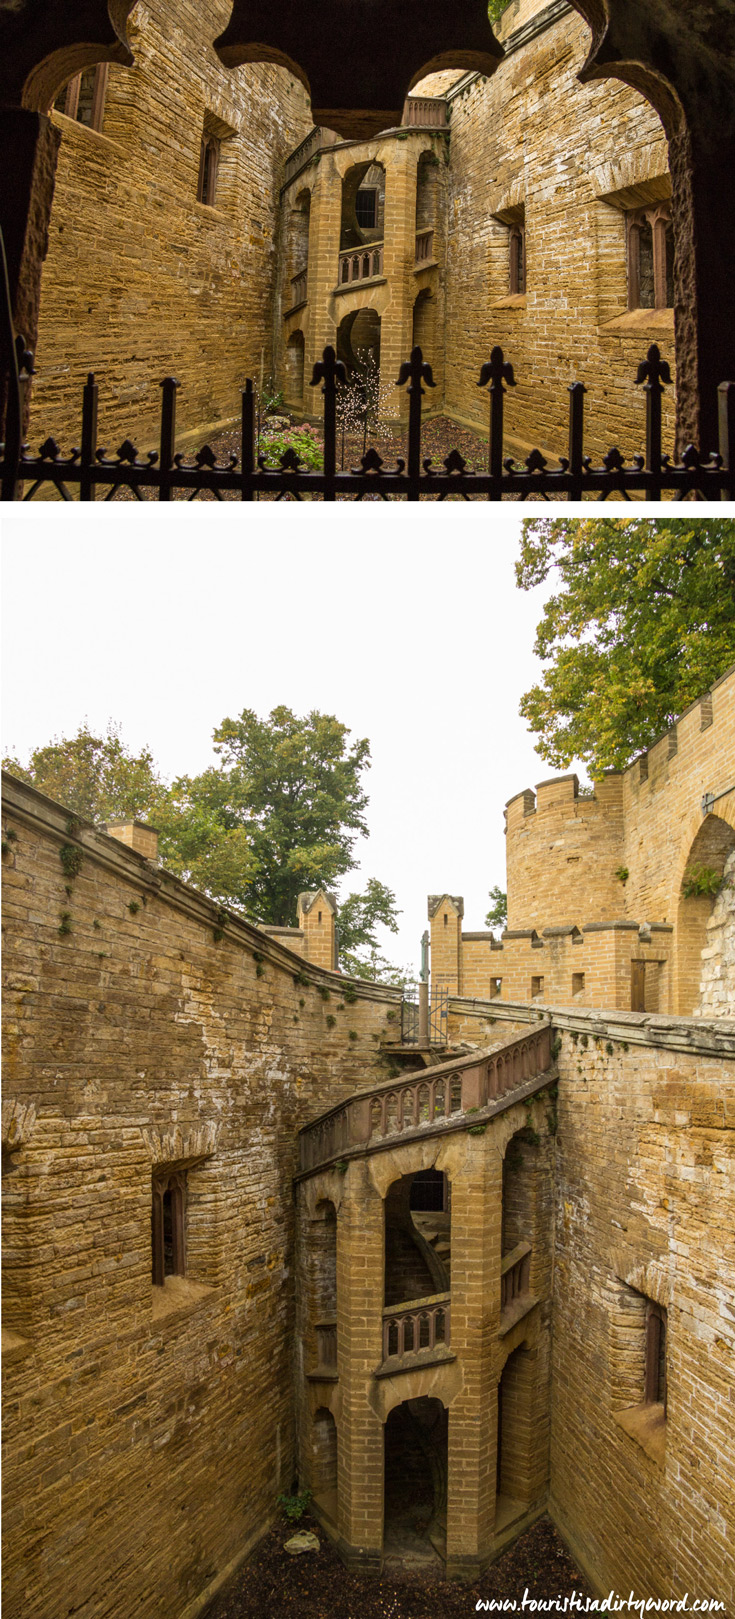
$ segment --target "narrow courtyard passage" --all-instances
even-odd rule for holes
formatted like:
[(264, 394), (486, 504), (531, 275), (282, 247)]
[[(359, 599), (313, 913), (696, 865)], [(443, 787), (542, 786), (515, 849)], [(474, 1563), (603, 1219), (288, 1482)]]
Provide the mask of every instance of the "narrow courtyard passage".
[(422, 1578), (385, 1574), (381, 1579), (349, 1573), (316, 1522), (305, 1516), (297, 1527), (315, 1531), (320, 1541), (320, 1551), (291, 1558), (282, 1547), (294, 1529), (283, 1521), (274, 1526), (251, 1557), (206, 1610), (201, 1619), (471, 1619), (479, 1599), (517, 1599), (519, 1612), (525, 1590), (533, 1600), (563, 1598), (575, 1592), (584, 1599), (594, 1594), (563, 1545), (548, 1517), (543, 1517), (470, 1587), (438, 1580), (428, 1570)]

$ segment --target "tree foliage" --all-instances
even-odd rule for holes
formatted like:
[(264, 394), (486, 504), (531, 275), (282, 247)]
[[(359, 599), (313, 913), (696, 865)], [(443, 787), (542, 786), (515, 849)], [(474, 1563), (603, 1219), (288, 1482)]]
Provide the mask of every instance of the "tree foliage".
[(378, 880), (371, 877), (363, 893), (351, 893), (340, 903), (338, 918), (339, 946), (339, 961), (343, 971), (352, 976), (392, 983), (404, 982), (407, 976), (391, 965), (381, 953), (376, 929), (381, 926), (396, 934), (398, 930), (398, 914), (395, 893)]
[(496, 885), (489, 892), (488, 896), (492, 903), (485, 918), (486, 928), (503, 930), (507, 922), (507, 894)]
[(94, 735), (85, 721), (73, 738), (57, 738), (33, 751), (26, 765), (14, 757), (3, 758), (3, 767), (84, 819), (96, 822), (119, 818), (154, 818), (164, 790), (150, 751), (146, 747), (138, 754), (130, 753), (121, 740), (118, 727), (111, 720), (104, 736)]
[(488, 16), (491, 23), (497, 21), (507, 7), (509, 0), (488, 0)]
[(586, 761), (593, 775), (624, 767), (735, 661), (735, 522), (730, 519), (562, 518), (526, 519), (517, 571), (518, 585), (527, 591), (554, 574), (560, 585), (546, 604), (536, 635), (535, 652), (548, 663), (541, 680), (522, 697), (521, 712), (539, 738), (538, 751), (553, 767), (564, 768), (577, 758)]
[(215, 751), (222, 762), (197, 777), (181, 777), (173, 783), (159, 822), (162, 834), (162, 854), (168, 866), (179, 875), (245, 907), (249, 914), (273, 925), (294, 926), (298, 892), (320, 885), (327, 887), (353, 867), (356, 836), (367, 831), (363, 813), (368, 801), (361, 784), (361, 773), (370, 763), (369, 741), (363, 739), (349, 744), (350, 731), (334, 717), (314, 711), (302, 718), (280, 705), (264, 720), (245, 708), (237, 719), (225, 719), (214, 732)]

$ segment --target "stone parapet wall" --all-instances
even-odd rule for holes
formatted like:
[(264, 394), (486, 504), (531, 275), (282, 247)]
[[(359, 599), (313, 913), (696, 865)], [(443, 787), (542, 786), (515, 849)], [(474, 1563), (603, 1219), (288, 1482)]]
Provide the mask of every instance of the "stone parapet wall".
[[(550, 1511), (599, 1593), (635, 1591), (638, 1598), (715, 1598), (731, 1613), (735, 1602), (735, 1546), (733, 1368), (735, 1361), (735, 1164), (731, 1128), (735, 1110), (735, 1041), (723, 1033), (698, 1037), (696, 1023), (673, 1019), (668, 1027), (689, 1031), (691, 1051), (667, 1051), (656, 1044), (635, 1045), (601, 1019), (598, 1032), (560, 1031), (558, 1109)], [(643, 1403), (643, 1304), (647, 1297), (665, 1308), (668, 1397), (665, 1421), (646, 1419)], [(723, 1053), (707, 1048), (711, 1038), (719, 1038)]]
[[(3, 1144), (5, 1225), (3, 1308), (9, 1348), (5, 1369), (6, 1599), (8, 1610), (36, 1619), (82, 1607), (97, 1619), (133, 1613), (153, 1619), (183, 1615), (272, 1522), (278, 1490), (290, 1488), (294, 1467), (292, 1389), (293, 1243), (292, 1189), (299, 1126), (356, 1089), (387, 1076), (379, 1046), (401, 994), (378, 986), (360, 986), (344, 1001), (345, 980), (314, 967), (253, 926), (221, 916), (217, 906), (120, 843), (83, 826), (27, 786), (5, 777), (3, 854), (5, 1019)], [(186, 1170), (186, 1275), (151, 1283), (151, 1177), (155, 1167)]]

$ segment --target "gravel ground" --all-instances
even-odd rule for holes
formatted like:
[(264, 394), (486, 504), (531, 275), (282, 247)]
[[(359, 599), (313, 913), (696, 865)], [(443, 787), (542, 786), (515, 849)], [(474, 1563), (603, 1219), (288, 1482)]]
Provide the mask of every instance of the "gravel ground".
[(282, 1549), (294, 1528), (280, 1521), (205, 1612), (204, 1619), (342, 1619), (471, 1619), (479, 1599), (517, 1600), (519, 1612), (525, 1590), (533, 1600), (563, 1598), (575, 1592), (583, 1598), (593, 1594), (564, 1547), (548, 1517), (541, 1518), (470, 1588), (447, 1582), (412, 1584), (354, 1574), (347, 1570), (319, 1526), (305, 1516), (296, 1528), (313, 1530), (320, 1540), (320, 1551), (291, 1556)]

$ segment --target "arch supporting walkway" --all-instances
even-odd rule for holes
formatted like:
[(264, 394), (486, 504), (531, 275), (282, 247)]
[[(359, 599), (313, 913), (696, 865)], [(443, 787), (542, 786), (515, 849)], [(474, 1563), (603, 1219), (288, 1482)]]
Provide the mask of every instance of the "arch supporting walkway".
[[(489, 1052), (478, 1052), (357, 1094), (301, 1131), (302, 1170), (297, 1179), (299, 1363), (304, 1371), (298, 1394), (302, 1479), (314, 1491), (317, 1514), (350, 1566), (379, 1569), (384, 1561), (441, 1562), (450, 1578), (473, 1579), (509, 1538), (543, 1509), (547, 1480), (553, 1140), (553, 1109), (548, 1092), (555, 1079), (549, 1025), (545, 1023)], [(333, 1337), (326, 1353), (315, 1298), (332, 1210), (336, 1217), (336, 1290)], [(325, 1409), (336, 1418), (337, 1488), (332, 1505), (324, 1501)], [(497, 1467), (498, 1412), (505, 1412), (503, 1466)]]

